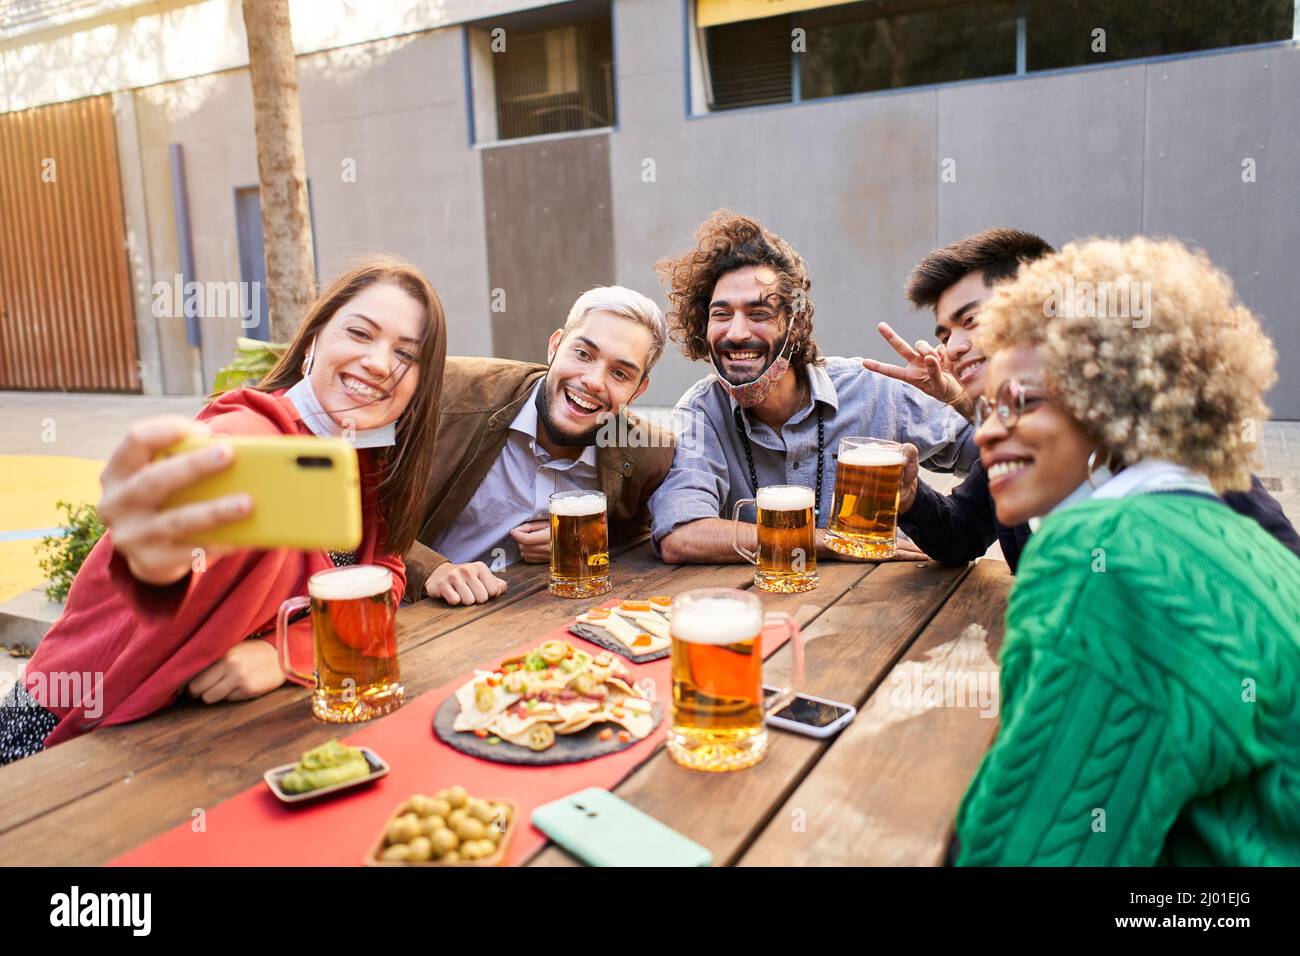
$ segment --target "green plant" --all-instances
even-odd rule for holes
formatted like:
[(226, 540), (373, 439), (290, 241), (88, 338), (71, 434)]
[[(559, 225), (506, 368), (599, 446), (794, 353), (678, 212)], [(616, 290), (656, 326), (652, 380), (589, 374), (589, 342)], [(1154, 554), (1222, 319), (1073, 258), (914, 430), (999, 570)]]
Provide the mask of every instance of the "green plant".
[(40, 547), (44, 552), (39, 561), (39, 567), (48, 579), (44, 594), (53, 602), (65, 601), (74, 578), (92, 549), (104, 533), (105, 528), (95, 507), (88, 504), (75, 505), (61, 500), (55, 504), (66, 516), (66, 521), (58, 526), (64, 530), (63, 536), (50, 536), (42, 539)]
[(213, 397), (227, 391), (255, 384), (268, 374), (288, 347), (285, 343), (272, 343), (243, 337), (239, 337), (236, 342), (235, 359), (216, 373), (212, 393)]

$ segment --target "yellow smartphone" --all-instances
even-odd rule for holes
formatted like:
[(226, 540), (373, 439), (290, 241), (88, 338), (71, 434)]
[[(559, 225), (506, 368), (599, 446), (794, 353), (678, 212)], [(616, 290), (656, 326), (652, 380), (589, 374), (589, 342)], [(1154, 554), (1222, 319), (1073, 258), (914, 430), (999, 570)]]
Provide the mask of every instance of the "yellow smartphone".
[(218, 441), (228, 441), (234, 448), (234, 461), (226, 468), (174, 493), (163, 503), (163, 509), (206, 501), (238, 493), (251, 494), (255, 506), (250, 516), (203, 534), (197, 544), (226, 544), (253, 549), (352, 550), (360, 544), (362, 533), (359, 469), (356, 450), (347, 440), (299, 436), (197, 436), (187, 438), (156, 456), (160, 459), (206, 447)]

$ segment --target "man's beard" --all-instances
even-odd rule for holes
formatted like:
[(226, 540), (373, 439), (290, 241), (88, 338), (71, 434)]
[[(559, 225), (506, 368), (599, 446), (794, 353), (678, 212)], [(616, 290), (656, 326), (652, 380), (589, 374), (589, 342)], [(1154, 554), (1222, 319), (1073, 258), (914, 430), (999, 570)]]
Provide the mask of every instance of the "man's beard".
[(548, 384), (544, 379), (542, 387), (538, 389), (535, 404), (539, 419), (551, 442), (562, 447), (592, 446), (596, 444), (599, 433), (604, 423), (602, 419), (588, 431), (575, 436), (564, 433), (557, 428), (550, 409), (551, 397)]
[(716, 347), (712, 348), (714, 368), (730, 385), (741, 386), (757, 380), (772, 366), (778, 356), (768, 344), (760, 340), (751, 340), (740, 347), (727, 343), (727, 350), (752, 351), (760, 351), (765, 353), (766, 359), (762, 367), (755, 372), (728, 372), (721, 355)]

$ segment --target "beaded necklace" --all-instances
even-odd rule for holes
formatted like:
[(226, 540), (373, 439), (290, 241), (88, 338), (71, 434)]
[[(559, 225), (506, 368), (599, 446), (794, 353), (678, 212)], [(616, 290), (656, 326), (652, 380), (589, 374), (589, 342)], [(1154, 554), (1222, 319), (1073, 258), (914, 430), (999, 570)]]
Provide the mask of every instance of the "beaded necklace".
[[(822, 495), (824, 468), (824, 421), (822, 406), (817, 403), (816, 410), (818, 435), (817, 442), (817, 468), (814, 513), (815, 521), (820, 515), (820, 503)], [(738, 405), (734, 410), (736, 426), (744, 449), (750, 476), (752, 494), (757, 495), (758, 481), (752, 453), (752, 447), (744, 425), (742, 409)]]

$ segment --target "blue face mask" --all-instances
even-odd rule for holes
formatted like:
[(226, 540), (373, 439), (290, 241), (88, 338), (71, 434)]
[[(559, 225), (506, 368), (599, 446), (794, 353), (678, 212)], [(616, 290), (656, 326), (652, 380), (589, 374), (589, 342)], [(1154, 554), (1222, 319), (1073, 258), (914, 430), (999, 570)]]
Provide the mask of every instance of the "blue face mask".
[[(309, 376), (305, 376), (284, 394), (293, 404), (309, 429), (315, 436), (334, 438), (343, 437), (344, 431), (322, 407), (311, 385)], [(392, 446), (396, 444), (395, 421), (379, 427), (355, 431), (350, 440), (357, 449)]]

